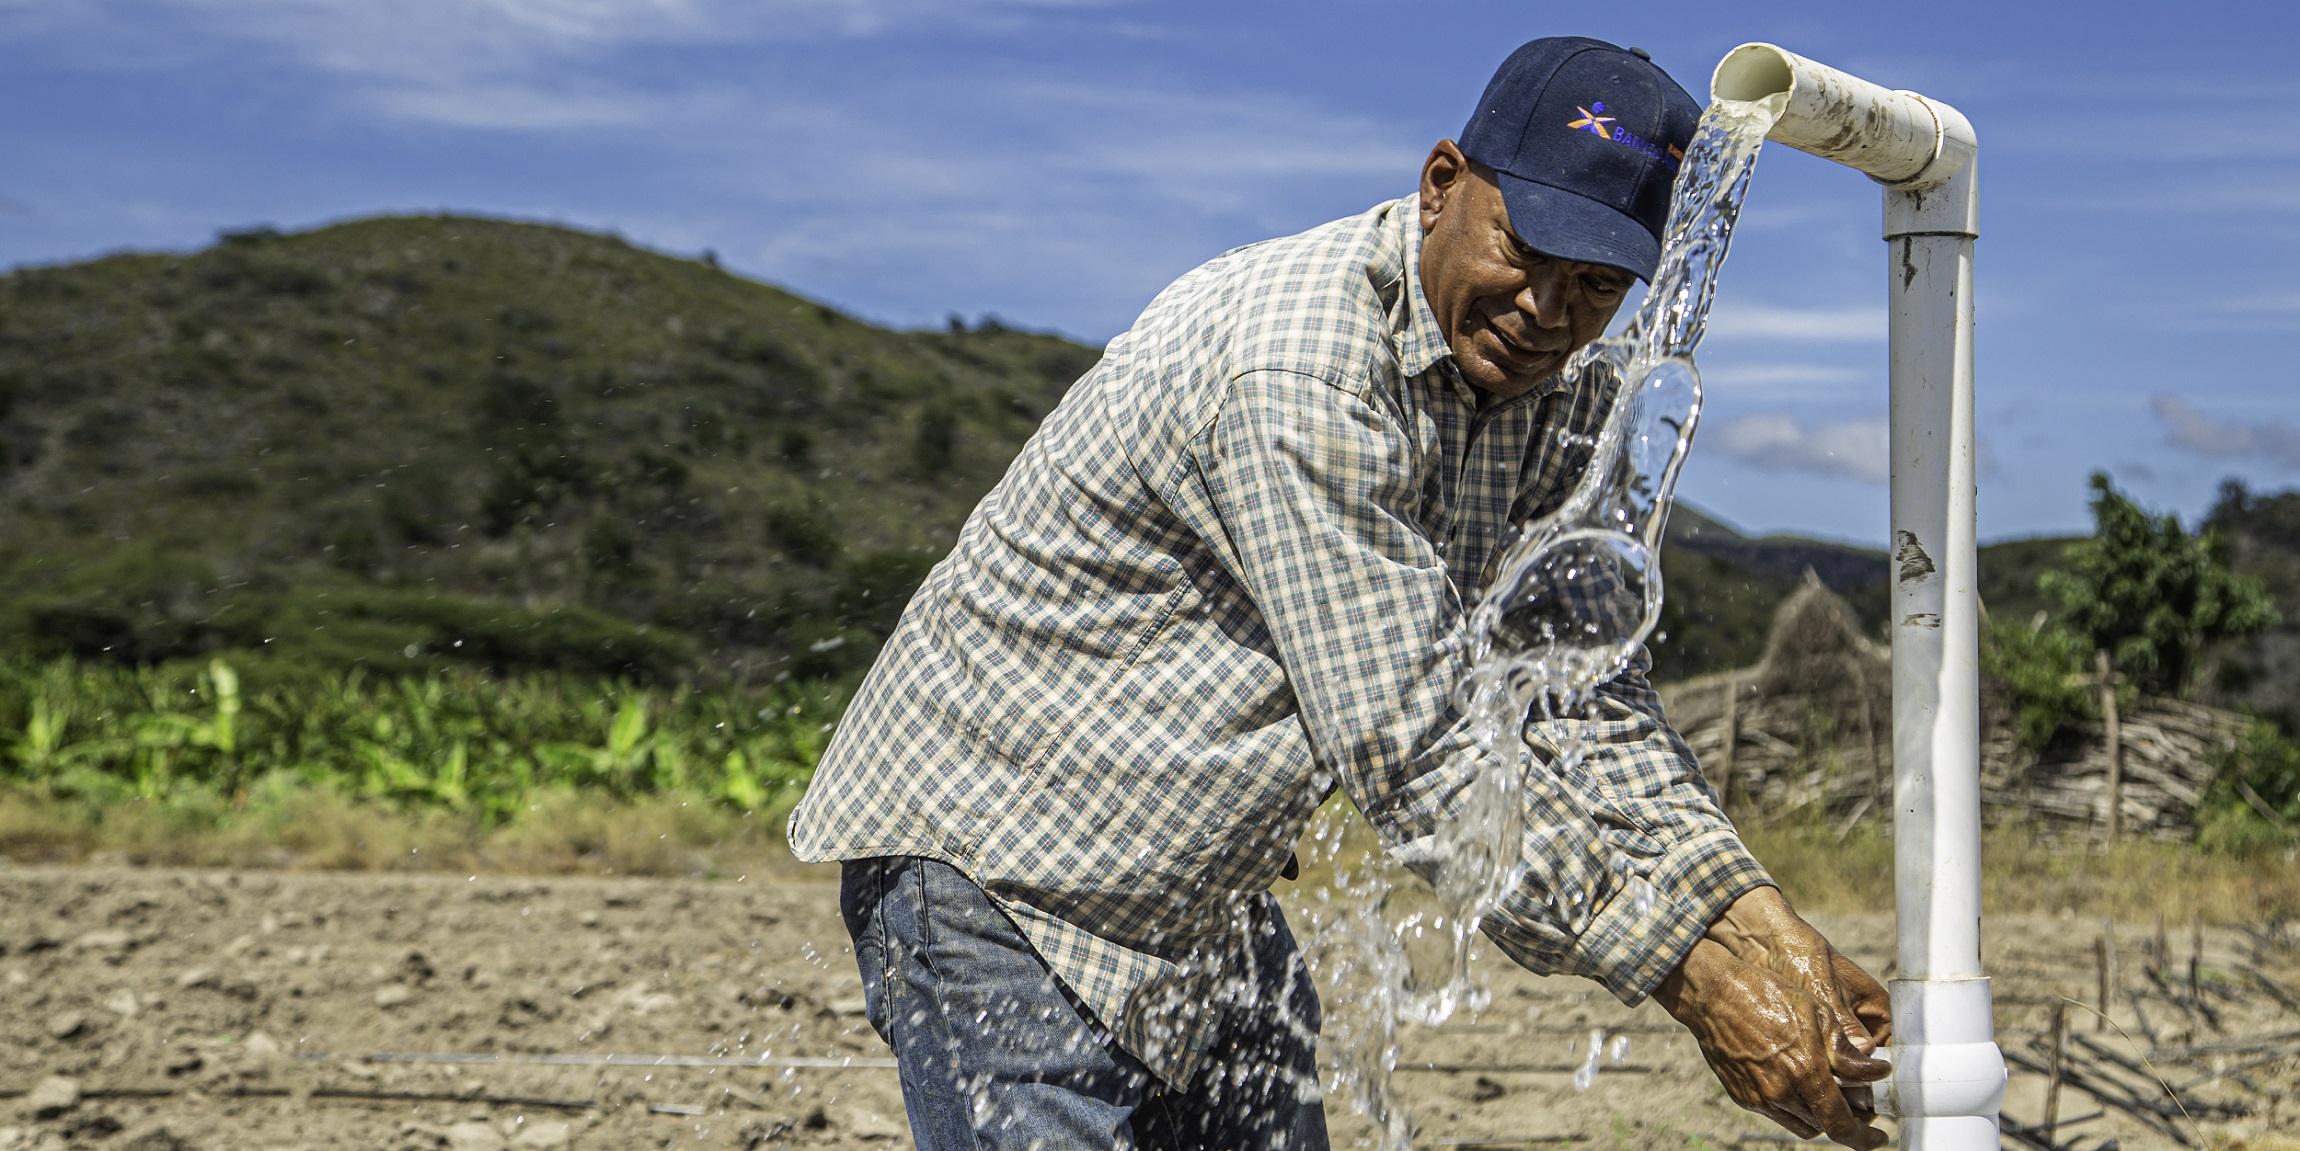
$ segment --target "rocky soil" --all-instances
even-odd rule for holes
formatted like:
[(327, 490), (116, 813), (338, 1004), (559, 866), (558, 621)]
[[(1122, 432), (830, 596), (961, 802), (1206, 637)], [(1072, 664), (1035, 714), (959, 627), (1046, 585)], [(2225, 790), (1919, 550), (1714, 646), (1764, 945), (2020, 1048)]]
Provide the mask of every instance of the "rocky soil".
[[(403, 1151), (657, 1147), (888, 1148), (910, 1144), (886, 1051), (862, 1018), (859, 986), (825, 876), (635, 881), (17, 868), (0, 871), (0, 1151), (364, 1148)], [(1786, 1140), (1726, 1101), (1689, 1041), (1655, 1008), (1625, 1009), (1588, 983), (1532, 977), (1497, 964), (1492, 1008), (1437, 1031), (1407, 1029), (1401, 1075), (1422, 1121), (1421, 1147), (1521, 1146), (1588, 1141), (1601, 1147), (1664, 1149)], [(1990, 925), (2004, 1045), (2026, 1049), (2053, 994), (2093, 997), (2093, 925), (2041, 920)], [(2199, 1139), (2292, 1130), (2293, 1058), (2244, 1068), (2248, 1116), (2204, 1125)], [(2152, 1005), (2163, 1044), (2292, 1030), (2300, 1019), (2266, 998), (2223, 996), (2216, 1030)], [(1824, 922), (1848, 953), (1878, 971), (1889, 954), (1889, 915)], [(2128, 1151), (2172, 1143), (2115, 1111), (2062, 1130), (2085, 1147), (2112, 1136)], [(1585, 1091), (1572, 1084), (1592, 1027), (1630, 1042)], [(2213, 931), (2204, 950), (2207, 983), (2224, 966), (2258, 959), (2238, 933)], [(2017, 1072), (2007, 1113), (2033, 1123), (2041, 1106), (2042, 1076)], [(1367, 1134), (1338, 1098), (1330, 1104), (1338, 1147)], [(2071, 1119), (2099, 1109), (2071, 1088), (2060, 1105)], [(2139, 981), (2139, 937), (2125, 941), (2127, 981)]]

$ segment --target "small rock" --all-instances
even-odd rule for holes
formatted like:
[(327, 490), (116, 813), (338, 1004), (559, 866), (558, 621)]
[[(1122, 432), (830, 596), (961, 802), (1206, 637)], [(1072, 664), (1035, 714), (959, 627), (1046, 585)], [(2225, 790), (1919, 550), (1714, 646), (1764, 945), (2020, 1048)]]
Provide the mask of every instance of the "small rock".
[(907, 1123), (901, 1120), (890, 1118), (880, 1111), (849, 1112), (847, 1125), (855, 1137), (865, 1140), (891, 1140), (900, 1139), (909, 1134)]
[(91, 951), (118, 952), (125, 951), (133, 945), (133, 938), (127, 931), (115, 929), (103, 929), (88, 932), (75, 939), (71, 947), (76, 951)]
[(236, 959), (245, 955), (257, 945), (257, 937), (251, 934), (242, 934), (223, 946), (220, 951), (225, 957)]
[(279, 1042), (264, 1032), (256, 1031), (247, 1036), (242, 1044), (242, 1049), (252, 1057), (263, 1059), (274, 1059), (280, 1056), (283, 1050)]
[(413, 992), (405, 985), (394, 983), (378, 988), (373, 1000), (378, 1008), (387, 1010), (401, 1006), (409, 1002), (413, 997)]
[(25, 1097), (24, 1107), (35, 1119), (51, 1119), (76, 1107), (80, 1100), (80, 1088), (75, 1080), (59, 1076), (50, 1076), (40, 1081)]
[(24, 1128), (15, 1126), (0, 1127), (0, 1151), (22, 1151), (32, 1146), (32, 1136)]
[(118, 1133), (125, 1126), (120, 1120), (108, 1114), (95, 1114), (82, 1117), (68, 1124), (64, 1133), (70, 1138), (78, 1140), (102, 1139)]
[(140, 1007), (137, 997), (129, 989), (122, 989), (105, 998), (101, 1004), (105, 1009), (125, 1018), (132, 1018), (137, 1015)]
[(81, 1013), (68, 1011), (57, 1015), (50, 1020), (47, 1029), (49, 1035), (56, 1040), (66, 1040), (81, 1034), (86, 1028), (86, 1016)]
[(752, 1119), (742, 1122), (736, 1133), (737, 1145), (747, 1151), (756, 1151), (779, 1144), (797, 1125), (788, 1119)]
[(204, 1065), (204, 1059), (198, 1051), (186, 1048), (179, 1050), (169, 1056), (162, 1064), (164, 1071), (171, 1076), (185, 1075), (200, 1070)]
[(191, 1151), (191, 1145), (162, 1125), (152, 1125), (132, 1133), (116, 1146), (115, 1151)]
[(501, 1151), (505, 1146), (505, 1139), (492, 1126), (484, 1122), (462, 1122), (446, 1127), (444, 1135), (448, 1151)]
[(595, 911), (587, 910), (578, 914), (577, 920), (580, 925), (589, 928), (598, 926), (601, 921), (601, 915)]
[(541, 1149), (549, 1151), (568, 1147), (572, 1140), (572, 1126), (565, 1121), (546, 1120), (523, 1123), (517, 1135), (509, 1142), (511, 1147), (523, 1149)]
[(220, 978), (216, 970), (205, 968), (194, 968), (181, 972), (176, 981), (178, 987), (184, 989), (193, 989), (200, 988), (213, 989), (219, 986)]
[(831, 1000), (826, 1006), (827, 1010), (835, 1015), (848, 1016), (858, 1016), (866, 1014), (866, 1001), (861, 995)]

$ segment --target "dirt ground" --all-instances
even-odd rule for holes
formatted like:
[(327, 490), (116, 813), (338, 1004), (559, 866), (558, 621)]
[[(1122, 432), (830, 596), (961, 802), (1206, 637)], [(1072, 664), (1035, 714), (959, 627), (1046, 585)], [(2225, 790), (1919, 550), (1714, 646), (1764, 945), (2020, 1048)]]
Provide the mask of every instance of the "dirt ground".
[[(102, 868), (0, 869), (0, 1151), (345, 1148), (483, 1151), (506, 1148), (883, 1148), (909, 1145), (889, 1055), (863, 1020), (858, 980), (823, 872), (735, 880), (610, 880), (195, 872)], [(1627, 1010), (1592, 985), (1488, 964), (1496, 991), (1491, 1009), (1436, 1030), (1407, 1030), (1400, 1074), (1421, 1122), (1420, 1147), (1521, 1146), (1581, 1142), (1624, 1151), (1790, 1141), (1727, 1102), (1690, 1043), (1656, 1007)], [(1989, 924), (2003, 1046), (2025, 1052), (2038, 1040), (2052, 995), (2094, 998), (2096, 924), (2040, 919)], [(2198, 1143), (2294, 1131), (2295, 1056), (2254, 1061), (2191, 1096), (2245, 1102), (2255, 1113), (2194, 1128)], [(2150, 1025), (2165, 1048), (2295, 1030), (2295, 1011), (2263, 996), (2224, 991), (2197, 1012), (2151, 1002)], [(2284, 956), (2286, 981), (2300, 958), (2236, 931), (2209, 931), (2199, 965), (2203, 987)], [(2090, 1151), (2108, 1137), (2130, 1151), (2173, 1146), (2165, 1135), (2114, 1111), (2062, 1127), (2059, 1139)], [(1879, 915), (1822, 921), (1847, 954), (1881, 973), (1889, 956), (1891, 917)], [(1631, 1040), (1626, 1060), (1576, 1091), (1571, 1072), (1593, 1026)], [(2043, 1076), (2016, 1068), (2006, 1115), (2033, 1124), (2042, 1110)], [(2139, 985), (2149, 932), (2122, 932), (2120, 983)], [(1329, 1107), (1338, 1147), (1366, 1140), (1367, 1129), (1338, 1098)], [(2059, 1114), (2074, 1120), (2100, 1109), (2082, 1089), (2066, 1088)], [(2188, 954), (2185, 927), (2172, 931), (2176, 984)]]

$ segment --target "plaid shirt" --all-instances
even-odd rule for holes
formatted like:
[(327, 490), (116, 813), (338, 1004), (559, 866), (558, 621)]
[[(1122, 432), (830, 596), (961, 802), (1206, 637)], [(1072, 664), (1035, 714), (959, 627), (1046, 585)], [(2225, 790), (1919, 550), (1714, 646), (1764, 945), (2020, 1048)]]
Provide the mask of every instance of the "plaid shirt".
[[(1388, 844), (1414, 859), (1465, 781), (1445, 760), (1468, 740), (1451, 695), (1467, 668), (1465, 613), (1512, 522), (1550, 511), (1571, 492), (1610, 406), (1610, 389), (1547, 387), (1484, 409), (1459, 375), (1418, 281), (1421, 229), (1410, 197), (1313, 230), (1225, 253), (1167, 287), (1046, 420), (913, 599), (843, 720), (790, 824), (793, 852), (809, 861), (912, 854), (951, 863), (985, 889), (1114, 1039), (1169, 1082), (1185, 1082), (1205, 1053), (1218, 998), (1209, 987), (1315, 811), (1338, 781)], [(1640, 672), (1610, 684), (1581, 733), (1595, 751), (1575, 772), (1527, 787), (1526, 831), (1588, 844), (1591, 913), (1578, 930), (1545, 901), (1547, 877), (1535, 873), (1486, 920), (1486, 931), (1515, 961), (1540, 972), (1588, 975), (1631, 1003), (1651, 991), (1733, 897), (1771, 880), (1740, 843)], [(1617, 862), (1624, 857), (1655, 894), (1633, 899)]]

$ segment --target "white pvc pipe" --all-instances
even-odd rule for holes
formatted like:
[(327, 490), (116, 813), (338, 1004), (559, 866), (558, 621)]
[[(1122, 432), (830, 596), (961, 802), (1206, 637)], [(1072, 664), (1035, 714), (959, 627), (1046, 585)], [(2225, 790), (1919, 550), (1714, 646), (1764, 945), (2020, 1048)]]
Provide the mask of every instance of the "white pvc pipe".
[(1901, 1120), (1900, 1146), (1908, 1151), (1996, 1151), (2006, 1070), (1993, 1036), (1992, 996), (1980, 963), (1980, 856), (1977, 567), (1975, 541), (1976, 459), (1973, 405), (1972, 253), (1977, 231), (1976, 142), (1970, 125), (1957, 110), (1913, 93), (1890, 91), (1767, 44), (1748, 44), (1723, 58), (1712, 81), (1715, 97), (1749, 101), (1787, 93), (1783, 114), (1768, 138), (1853, 166), (1885, 185), (1884, 235), (1889, 247), (1892, 581), (1897, 947), (1892, 1081), (1883, 1104)]

